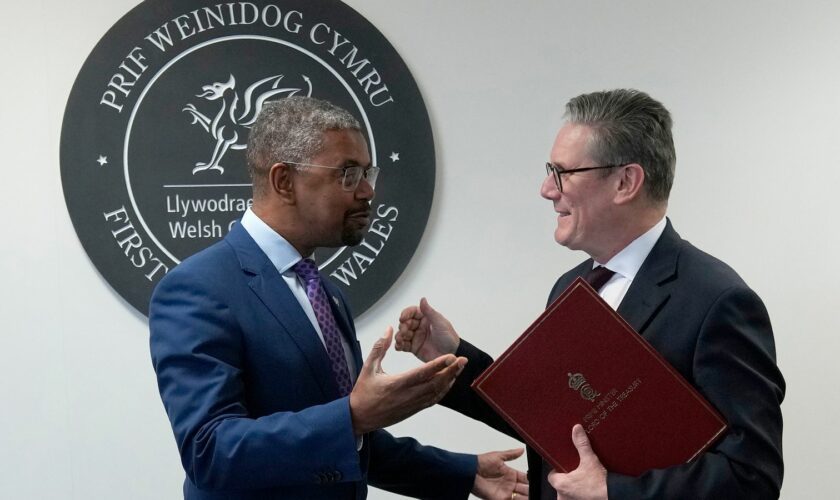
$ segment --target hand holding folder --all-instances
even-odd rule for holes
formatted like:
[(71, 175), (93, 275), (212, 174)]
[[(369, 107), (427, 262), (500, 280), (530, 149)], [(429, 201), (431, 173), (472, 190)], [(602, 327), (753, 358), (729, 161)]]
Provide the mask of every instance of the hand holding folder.
[(555, 470), (569, 472), (579, 466), (579, 452), (568, 435), (575, 423), (583, 427), (594, 451), (607, 471), (636, 476), (649, 469), (662, 468), (688, 462), (708, 448), (726, 429), (726, 423), (702, 396), (685, 380), (582, 279), (578, 279), (473, 383), (473, 387)]

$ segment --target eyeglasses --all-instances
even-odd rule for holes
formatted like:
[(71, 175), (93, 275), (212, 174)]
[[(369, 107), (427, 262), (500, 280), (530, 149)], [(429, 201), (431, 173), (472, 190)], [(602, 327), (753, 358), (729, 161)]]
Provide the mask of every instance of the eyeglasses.
[(375, 189), (376, 181), (381, 167), (373, 166), (368, 167), (356, 166), (335, 167), (305, 163), (286, 161), (281, 161), (281, 163), (292, 165), (296, 167), (312, 167), (329, 169), (342, 171), (342, 188), (346, 191), (353, 191), (358, 187), (359, 183), (363, 177), (373, 190)]
[(545, 165), (547, 175), (552, 175), (558, 189), (561, 193), (563, 192), (562, 181), (562, 175), (590, 171), (594, 170), (614, 168), (625, 166), (629, 164), (599, 166), (593, 167), (586, 167), (567, 170), (548, 162)]

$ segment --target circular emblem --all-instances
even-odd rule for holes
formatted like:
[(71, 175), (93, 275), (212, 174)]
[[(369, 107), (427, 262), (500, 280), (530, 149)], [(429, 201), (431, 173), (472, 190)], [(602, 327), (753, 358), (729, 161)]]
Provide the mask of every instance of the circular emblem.
[(97, 44), (81, 69), (68, 100), (61, 135), (61, 175), (66, 202), (76, 233), (92, 262), (109, 284), (130, 304), (145, 315), (154, 285), (172, 268), (192, 254), (224, 238), (251, 203), (251, 187), (246, 168), (245, 149), (249, 129), (265, 102), (302, 95), (328, 100), (352, 112), (362, 125), (374, 164), (382, 168), (372, 209), (372, 221), (363, 242), (355, 247), (318, 249), (315, 256), (321, 270), (343, 289), (356, 316), (365, 311), (386, 292), (409, 263), (425, 228), (433, 196), (435, 169), (434, 143), (425, 105), (410, 72), (393, 47), (375, 27), (347, 5), (331, 0), (225, 2), (147, 0), (120, 19)]

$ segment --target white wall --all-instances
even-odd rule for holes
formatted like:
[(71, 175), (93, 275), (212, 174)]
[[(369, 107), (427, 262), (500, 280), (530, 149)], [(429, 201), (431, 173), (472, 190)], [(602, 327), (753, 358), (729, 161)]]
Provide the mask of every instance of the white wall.
[[(425, 98), (436, 134), (439, 178), (430, 225), (414, 260), (392, 291), (357, 322), (366, 349), (406, 305), (425, 295), (446, 313), (464, 336), (498, 355), (540, 311), (555, 276), (584, 257), (557, 246), (552, 239), (554, 217), (549, 204), (537, 196), (543, 169), (565, 100), (584, 91), (629, 86), (644, 89), (672, 109), (679, 161), (670, 214), (680, 234), (734, 266), (765, 300), (774, 322), (779, 362), (789, 384), (784, 409), (786, 474), (782, 498), (819, 498), (831, 495), (838, 459), (840, 404), (834, 382), (838, 374), (838, 268), (832, 261), (840, 251), (834, 196), (840, 183), (837, 118), (840, 114), (839, 3), (830, 1), (586, 2), (547, 0), (514, 3), (502, 0), (352, 0), (348, 1), (384, 33), (410, 66)], [(0, 498), (179, 498), (182, 475), (174, 443), (158, 396), (148, 354), (146, 321), (111, 291), (84, 254), (67, 215), (60, 183), (58, 147), (64, 106), (75, 76), (95, 43), (135, 0), (40, 1), (5, 4), (1, 36), (0, 132), (6, 177), (0, 192), (3, 242), (1, 273)], [(454, 450), (483, 451), (515, 446), (513, 441), (449, 411), (433, 408), (391, 429)], [(416, 364), (407, 355), (391, 352), (385, 366), (395, 373)], [(373, 490), (371, 498), (389, 498)]]

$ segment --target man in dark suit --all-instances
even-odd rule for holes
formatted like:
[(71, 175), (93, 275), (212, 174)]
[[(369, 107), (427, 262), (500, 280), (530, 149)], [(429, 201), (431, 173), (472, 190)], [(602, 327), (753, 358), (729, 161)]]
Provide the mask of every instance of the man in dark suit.
[(348, 112), (321, 100), (294, 97), (266, 104), (252, 130), (247, 147), (248, 168), (253, 182), (254, 203), (224, 240), (185, 260), (164, 278), (154, 292), (150, 307), (151, 352), (161, 396), (173, 429), (186, 475), (183, 496), (190, 499), (364, 499), (368, 483), (403, 495), (431, 498), (466, 498), (471, 491), (482, 498), (509, 498), (516, 488), (527, 492), (526, 477), (503, 463), (521, 454), (520, 450), (467, 456), (421, 445), (411, 438), (395, 438), (382, 429), (440, 400), (464, 366), (465, 360), (448, 354), (400, 375), (386, 375), (379, 365), (391, 341), (392, 329), (376, 342), (364, 365), (351, 316), (341, 291), (320, 276), (311, 257), (316, 248), (359, 244), (368, 225), (378, 168), (373, 166), (358, 123)]
[[(776, 364), (774, 342), (768, 314), (760, 299), (729, 266), (682, 240), (665, 215), (676, 164), (669, 113), (661, 104), (640, 91), (618, 90), (580, 95), (567, 103), (566, 122), (556, 137), (540, 195), (551, 201), (557, 214), (556, 241), (567, 248), (586, 252), (591, 258), (560, 277), (549, 295), (549, 304), (579, 275), (593, 283), (600, 295), (718, 409), (729, 424), (728, 433), (707, 452), (691, 462), (630, 477), (606, 471), (592, 450), (582, 426), (572, 428), (572, 437), (581, 457), (579, 468), (567, 474), (551, 472), (533, 450), (528, 450), (530, 497), (571, 499), (778, 498), (783, 476), (781, 404), (786, 384)], [(446, 352), (469, 358), (469, 365), (441, 403), (511, 435), (517, 434), (468, 387), (493, 359), (459, 337), (450, 323), (423, 299), (420, 305), (403, 311), (395, 348), (413, 352), (423, 360)]]

